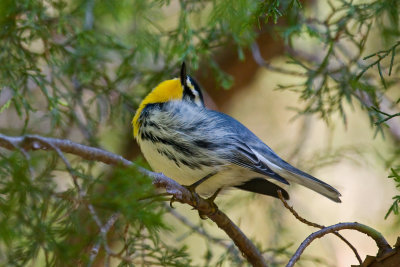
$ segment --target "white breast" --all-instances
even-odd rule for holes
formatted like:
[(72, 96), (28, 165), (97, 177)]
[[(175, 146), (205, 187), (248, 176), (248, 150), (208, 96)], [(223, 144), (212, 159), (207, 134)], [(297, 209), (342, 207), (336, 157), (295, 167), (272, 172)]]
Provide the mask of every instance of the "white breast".
[(196, 188), (196, 192), (203, 196), (210, 196), (217, 190), (220, 188), (239, 185), (255, 176), (255, 173), (248, 170), (232, 164), (221, 167), (214, 167), (204, 166), (199, 169), (193, 169), (183, 164), (176, 165), (175, 161), (160, 153), (156, 149), (167, 150), (177, 157), (181, 156), (173, 153), (173, 149), (168, 146), (161, 143), (156, 143), (138, 138), (139, 145), (144, 156), (154, 171), (162, 173), (183, 185), (190, 185), (194, 183), (209, 174), (214, 172), (218, 172), (216, 174), (200, 185)]

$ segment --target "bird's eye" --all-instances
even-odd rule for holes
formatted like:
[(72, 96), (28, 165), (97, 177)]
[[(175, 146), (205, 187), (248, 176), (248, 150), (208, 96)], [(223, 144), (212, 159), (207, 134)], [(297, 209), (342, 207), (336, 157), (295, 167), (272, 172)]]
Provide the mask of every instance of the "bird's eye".
[(193, 78), (189, 76), (187, 76), (185, 89), (184, 94), (185, 96), (186, 94), (186, 99), (187, 99), (199, 106), (204, 106), (203, 96), (202, 95), (201, 90), (199, 86)]
[(204, 103), (202, 94), (199, 86), (195, 80), (190, 76), (186, 74), (186, 66), (184, 62), (182, 64), (180, 76), (181, 83), (183, 90), (183, 100), (192, 102), (193, 103), (199, 106), (204, 106)]

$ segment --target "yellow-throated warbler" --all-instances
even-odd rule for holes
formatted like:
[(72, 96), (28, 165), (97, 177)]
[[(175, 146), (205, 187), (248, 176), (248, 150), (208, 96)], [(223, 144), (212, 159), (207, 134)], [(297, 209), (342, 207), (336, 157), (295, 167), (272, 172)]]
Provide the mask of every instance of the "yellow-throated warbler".
[(227, 115), (216, 111), (210, 110), (205, 107), (201, 90), (195, 80), (187, 74), (184, 62), (181, 69), (180, 78), (165, 81), (161, 83), (150, 92), (141, 103), (132, 121), (135, 137), (147, 161), (154, 170), (163, 173), (183, 185), (189, 185), (199, 194), (205, 196), (216, 194), (223, 188), (234, 187), (244, 190), (271, 196), (278, 197), (277, 190), (281, 190), (285, 198), (289, 198), (287, 192), (277, 185), (266, 179), (272, 179), (285, 184), (292, 182), (298, 183), (319, 193), (336, 202), (341, 202), (339, 192), (331, 186), (296, 168), (280, 158), (276, 153), (241, 123)]

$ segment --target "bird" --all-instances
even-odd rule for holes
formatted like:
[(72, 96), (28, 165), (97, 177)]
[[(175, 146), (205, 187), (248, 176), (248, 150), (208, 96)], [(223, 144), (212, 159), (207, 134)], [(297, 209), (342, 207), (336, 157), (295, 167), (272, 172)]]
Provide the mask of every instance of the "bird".
[(157, 85), (140, 103), (132, 120), (133, 134), (145, 158), (153, 170), (162, 173), (201, 196), (214, 200), (220, 191), (231, 188), (235, 188), (277, 198), (280, 191), (285, 199), (289, 199), (289, 193), (281, 186), (295, 183), (304, 186), (322, 195), (335, 202), (341, 202), (340, 198), (341, 194), (333, 187), (309, 174), (298, 169), (282, 159), (267, 145), (243, 124), (226, 114), (205, 107), (202, 91), (197, 81), (191, 76), (187, 74), (185, 62), (183, 62), (180, 71), (180, 77), (164, 81)]

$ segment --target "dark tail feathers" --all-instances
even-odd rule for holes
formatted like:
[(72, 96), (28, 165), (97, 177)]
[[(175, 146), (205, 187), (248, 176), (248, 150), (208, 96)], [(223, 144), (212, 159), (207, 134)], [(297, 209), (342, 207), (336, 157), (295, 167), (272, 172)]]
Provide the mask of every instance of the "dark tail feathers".
[(239, 188), (239, 189), (256, 193), (271, 196), (277, 198), (279, 198), (278, 191), (279, 189), (282, 193), (283, 197), (287, 200), (289, 199), (289, 195), (286, 190), (285, 190), (277, 185), (263, 178), (254, 178), (246, 182), (241, 185), (234, 187)]

